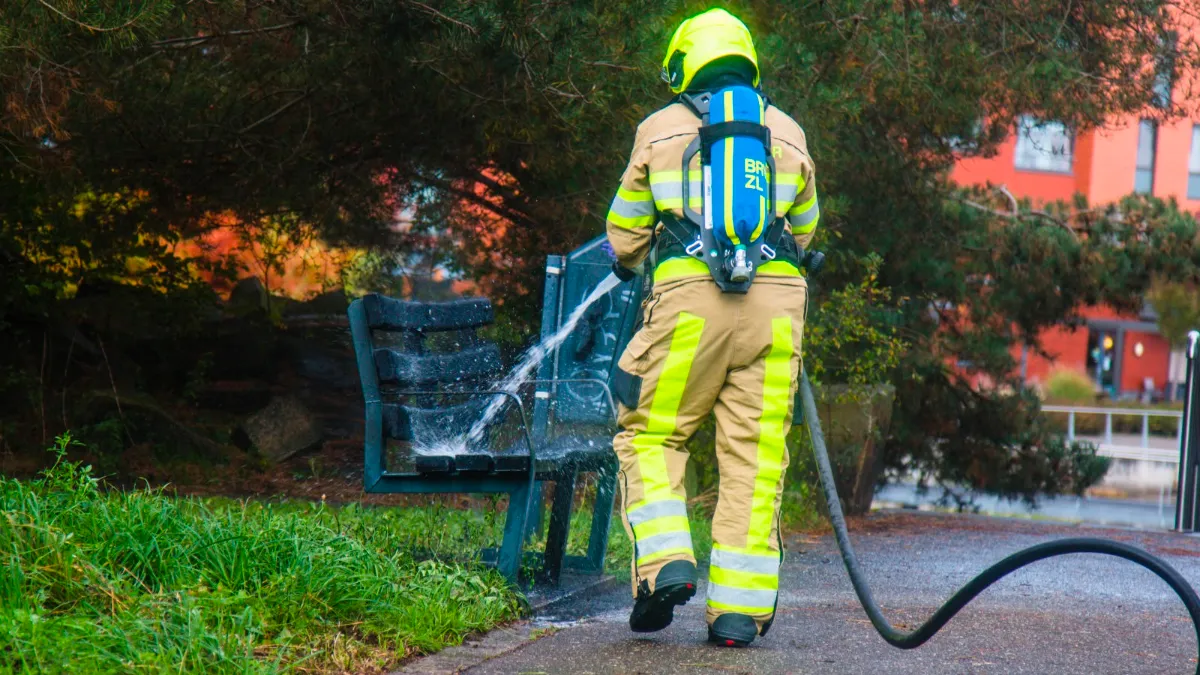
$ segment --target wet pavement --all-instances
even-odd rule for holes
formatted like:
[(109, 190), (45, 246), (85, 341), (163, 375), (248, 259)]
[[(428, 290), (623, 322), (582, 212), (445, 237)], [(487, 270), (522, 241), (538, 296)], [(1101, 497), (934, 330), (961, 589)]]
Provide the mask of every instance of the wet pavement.
[[(664, 631), (646, 636), (629, 632), (626, 622), (630, 603), (627, 586), (572, 602), (516, 629), (508, 643), (481, 650), (474, 662), (461, 661), (452, 672), (621, 674), (656, 673), (1195, 673), (1197, 641), (1184, 606), (1156, 576), (1129, 562), (1097, 555), (1075, 555), (1039, 562), (1002, 580), (977, 599), (926, 645), (910, 652), (894, 649), (878, 637), (858, 605), (831, 536), (791, 538), (782, 574), (779, 616), (769, 635), (745, 650), (716, 649), (706, 643), (702, 594), (676, 613), (676, 622)], [(1170, 533), (1057, 525), (1009, 519), (896, 511), (878, 513), (852, 524), (852, 536), (877, 599), (893, 623), (911, 630), (972, 576), (1000, 558), (1032, 544), (1063, 537), (1092, 536), (1119, 539), (1163, 557), (1194, 585), (1200, 581), (1200, 538)], [(410, 672), (436, 672), (415, 665)]]
[[(1013, 501), (986, 494), (975, 495), (975, 504), (984, 515), (1036, 517), (1042, 519), (1107, 526), (1130, 527), (1162, 530), (1173, 529), (1175, 521), (1175, 495), (1163, 489), (1156, 499), (1147, 500), (1065, 496), (1039, 499), (1036, 509), (1019, 500)], [(877, 491), (873, 504), (877, 508), (918, 508), (933, 507), (943, 495), (943, 489), (933, 486), (923, 494), (912, 484), (892, 483)]]

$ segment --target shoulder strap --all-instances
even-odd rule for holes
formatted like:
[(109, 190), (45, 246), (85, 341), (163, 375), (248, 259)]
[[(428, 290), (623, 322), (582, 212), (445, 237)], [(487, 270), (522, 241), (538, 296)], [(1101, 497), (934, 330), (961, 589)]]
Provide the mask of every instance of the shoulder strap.
[(682, 93), (678, 95), (677, 100), (686, 106), (698, 117), (700, 117), (704, 124), (708, 123), (709, 112), (712, 95), (709, 91), (695, 94)]

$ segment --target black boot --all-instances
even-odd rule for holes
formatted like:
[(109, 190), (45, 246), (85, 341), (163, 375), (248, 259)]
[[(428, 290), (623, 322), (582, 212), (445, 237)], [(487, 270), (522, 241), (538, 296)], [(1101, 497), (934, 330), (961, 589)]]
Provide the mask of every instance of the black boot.
[(688, 561), (680, 560), (670, 562), (660, 570), (655, 579), (655, 591), (650, 594), (648, 583), (643, 580), (638, 590), (638, 595), (629, 620), (630, 628), (635, 632), (653, 632), (661, 630), (672, 623), (674, 607), (684, 605), (696, 593), (697, 573), (694, 563)]
[(756, 623), (751, 617), (742, 614), (732, 613), (727, 613), (719, 616), (709, 627), (709, 642), (729, 647), (747, 647), (759, 633)]

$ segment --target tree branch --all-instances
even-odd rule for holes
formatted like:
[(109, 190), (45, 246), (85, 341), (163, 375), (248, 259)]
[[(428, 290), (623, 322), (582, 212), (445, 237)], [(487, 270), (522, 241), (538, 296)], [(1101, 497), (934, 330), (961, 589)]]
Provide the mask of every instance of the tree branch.
[(531, 226), (537, 226), (536, 221), (524, 214), (511, 208), (496, 204), (489, 200), (471, 191), (457, 187), (451, 182), (423, 175), (417, 175), (418, 180), (431, 184), (484, 208), (501, 217), (516, 223), (520, 223)]
[(161, 48), (167, 47), (178, 48), (189, 48), (210, 41), (222, 38), (276, 32), (297, 26), (300, 22), (296, 21), (278, 25), (260, 28), (238, 30), (204, 36), (170, 38), (151, 43), (150, 47)]
[(296, 98), (286, 103), (269, 114), (264, 117), (241, 129), (238, 134), (244, 134), (265, 123), (276, 117), (306, 99), (310, 95), (306, 92)]
[(123, 24), (119, 26), (111, 27), (107, 28), (91, 25), (72, 17), (45, 0), (38, 0), (39, 3), (70, 22), (91, 31), (103, 33), (119, 31), (129, 27), (142, 17), (143, 12), (139, 12)]
[(415, 6), (423, 10), (427, 13), (435, 17), (463, 28), (473, 35), (478, 35), (478, 31), (472, 26), (461, 21), (448, 16), (424, 3), (410, 0), (410, 4)]

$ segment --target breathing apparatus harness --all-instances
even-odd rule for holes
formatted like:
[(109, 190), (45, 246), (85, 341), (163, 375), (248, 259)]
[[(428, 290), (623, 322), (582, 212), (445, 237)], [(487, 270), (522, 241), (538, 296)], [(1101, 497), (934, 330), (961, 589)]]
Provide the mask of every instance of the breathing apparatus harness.
[[(658, 263), (670, 257), (687, 256), (704, 262), (714, 280), (723, 292), (744, 294), (748, 291), (760, 264), (778, 259), (791, 263), (799, 269), (810, 260), (787, 232), (785, 219), (776, 217), (776, 170), (771, 151), (771, 130), (764, 125), (747, 121), (728, 121), (710, 124), (709, 111), (713, 94), (708, 91), (696, 94), (682, 93), (675, 98), (702, 120), (697, 136), (683, 152), (681, 178), (683, 219), (668, 211), (658, 212), (665, 236), (656, 238), (655, 257)], [(737, 136), (753, 138), (764, 145), (768, 169), (767, 212), (773, 220), (763, 236), (747, 245), (748, 278), (743, 281), (732, 281), (733, 251), (720, 243), (714, 234), (711, 207), (711, 184), (710, 173), (713, 145), (720, 140)], [(704, 195), (704, 214), (698, 213), (690, 206), (690, 165), (695, 155), (700, 155)]]

